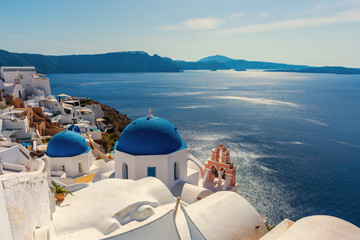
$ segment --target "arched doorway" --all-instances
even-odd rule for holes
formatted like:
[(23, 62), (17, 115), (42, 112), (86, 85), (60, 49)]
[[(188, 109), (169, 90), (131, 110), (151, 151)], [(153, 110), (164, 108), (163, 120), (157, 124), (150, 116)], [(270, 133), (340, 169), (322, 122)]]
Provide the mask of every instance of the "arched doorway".
[(180, 170), (176, 161), (174, 164), (174, 181), (178, 180), (180, 177)]
[(122, 175), (123, 179), (128, 179), (128, 165), (124, 162), (122, 165)]
[(218, 171), (215, 165), (213, 165), (212, 164), (211, 169), (210, 179), (213, 180), (218, 177)]
[(225, 168), (220, 168), (219, 173), (219, 177), (218, 178), (220, 182), (222, 178), (223, 179), (225, 180), (226, 175), (226, 171)]

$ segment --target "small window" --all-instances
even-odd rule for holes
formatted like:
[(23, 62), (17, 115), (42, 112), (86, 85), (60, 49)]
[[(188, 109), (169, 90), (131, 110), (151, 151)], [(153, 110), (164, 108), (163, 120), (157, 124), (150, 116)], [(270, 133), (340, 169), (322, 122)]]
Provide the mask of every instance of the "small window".
[(63, 164), (62, 167), (63, 172), (65, 172), (65, 166)]
[(156, 177), (156, 167), (148, 167), (147, 170), (147, 176), (152, 177)]

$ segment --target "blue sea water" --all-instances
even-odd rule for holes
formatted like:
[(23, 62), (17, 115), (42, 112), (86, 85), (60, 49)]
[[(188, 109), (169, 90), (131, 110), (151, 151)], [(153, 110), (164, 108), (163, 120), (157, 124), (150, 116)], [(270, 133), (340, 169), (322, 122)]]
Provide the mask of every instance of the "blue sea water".
[(154, 115), (167, 119), (174, 124), (189, 147), (192, 154), (204, 163), (210, 155), (211, 149), (221, 142), (225, 144), (231, 152), (231, 158), (237, 166), (238, 193), (252, 203), (261, 214), (268, 217), (269, 223), (276, 224), (285, 218), (296, 220), (309, 215), (330, 215), (342, 218), (360, 227), (360, 75), (309, 74), (295, 73), (276, 73), (256, 71), (237, 72), (233, 71), (186, 71), (181, 73), (50, 74), (49, 77), (53, 94), (65, 93), (74, 96), (86, 96), (110, 106), (134, 119), (148, 114), (148, 108), (152, 108)]

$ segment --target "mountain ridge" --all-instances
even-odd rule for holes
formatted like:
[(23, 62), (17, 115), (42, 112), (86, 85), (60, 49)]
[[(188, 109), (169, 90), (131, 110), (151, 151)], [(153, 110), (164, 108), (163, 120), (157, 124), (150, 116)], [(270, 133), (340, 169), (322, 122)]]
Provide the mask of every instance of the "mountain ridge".
[(317, 73), (354, 74), (359, 74), (360, 69), (355, 68), (335, 67), (313, 67), (306, 65), (300, 65), (258, 61), (249, 61), (241, 59), (235, 59), (220, 55), (209, 56), (196, 61), (190, 61), (176, 60), (166, 57), (161, 57), (156, 54), (152, 56), (143, 51), (134, 51), (112, 52), (100, 54), (56, 55), (29, 54), (27, 53), (13, 53), (0, 49), (0, 66), (35, 66), (38, 72), (49, 73), (94, 73), (139, 72), (179, 72), (183, 70), (228, 70), (233, 69), (239, 71), (244, 71), (247, 69), (261, 69), (267, 71), (290, 72)]
[(207, 62), (211, 61), (224, 62), (232, 60), (236, 60), (222, 55), (214, 55), (212, 56), (205, 57), (197, 61), (198, 62)]
[(20, 53), (12, 53), (4, 50), (0, 50), (0, 66), (35, 66), (38, 72), (49, 73), (94, 73), (117, 72), (179, 72), (180, 70), (177, 66), (170, 62), (165, 60), (156, 54), (152, 56), (149, 55), (145, 52), (140, 51), (126, 52), (119, 52), (99, 54), (60, 55), (49, 55)]

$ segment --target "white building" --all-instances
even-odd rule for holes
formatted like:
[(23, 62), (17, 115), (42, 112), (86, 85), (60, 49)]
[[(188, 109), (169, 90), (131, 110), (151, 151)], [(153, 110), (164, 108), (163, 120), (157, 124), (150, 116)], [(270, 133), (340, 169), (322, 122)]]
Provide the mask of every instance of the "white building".
[(44, 112), (48, 117), (53, 119), (63, 125), (81, 122), (89, 122), (90, 125), (95, 126), (95, 115), (91, 109), (85, 107), (81, 107), (79, 100), (75, 100), (63, 101), (60, 98), (60, 102), (53, 96), (47, 96), (38, 100), (39, 106), (44, 108)]
[(35, 132), (30, 131), (29, 122), (28, 117), (23, 114), (24, 110), (14, 110), (13, 108), (9, 108), (5, 110), (4, 110), (0, 116), (0, 134), (2, 138), (9, 142), (14, 142), (18, 140), (28, 140), (32, 138), (35, 134)]
[(41, 95), (46, 96), (51, 94), (49, 79), (42, 75), (36, 73), (35, 67), (1, 67), (1, 78), (4, 83), (4, 88), (3, 95), (11, 95), (14, 97), (18, 97), (24, 100), (31, 96), (36, 96)]
[(51, 171), (60, 171), (65, 172), (67, 177), (71, 177), (72, 178), (76, 177), (93, 172), (106, 163), (102, 160), (95, 161), (95, 158), (90, 150), (91, 149), (88, 145), (84, 137), (79, 133), (72, 131), (63, 131), (53, 136), (49, 142), (47, 147), (46, 154), (51, 164)]
[(185, 181), (197, 186), (199, 181), (199, 173), (200, 169), (196, 170), (192, 168), (188, 168), (188, 147), (182, 139), (174, 126), (166, 120), (158, 117), (153, 117), (150, 113), (149, 116), (137, 119), (128, 125), (122, 133), (115, 147), (115, 178), (130, 179), (136, 180), (150, 176), (158, 178), (170, 189), (177, 183)]
[(39, 106), (44, 108), (44, 112), (47, 117), (51, 118), (59, 116), (56, 120), (61, 124), (68, 124), (73, 122), (73, 111), (72, 106), (64, 106), (60, 103), (58, 102), (56, 98), (52, 96), (48, 96), (48, 97), (41, 98), (38, 102)]

